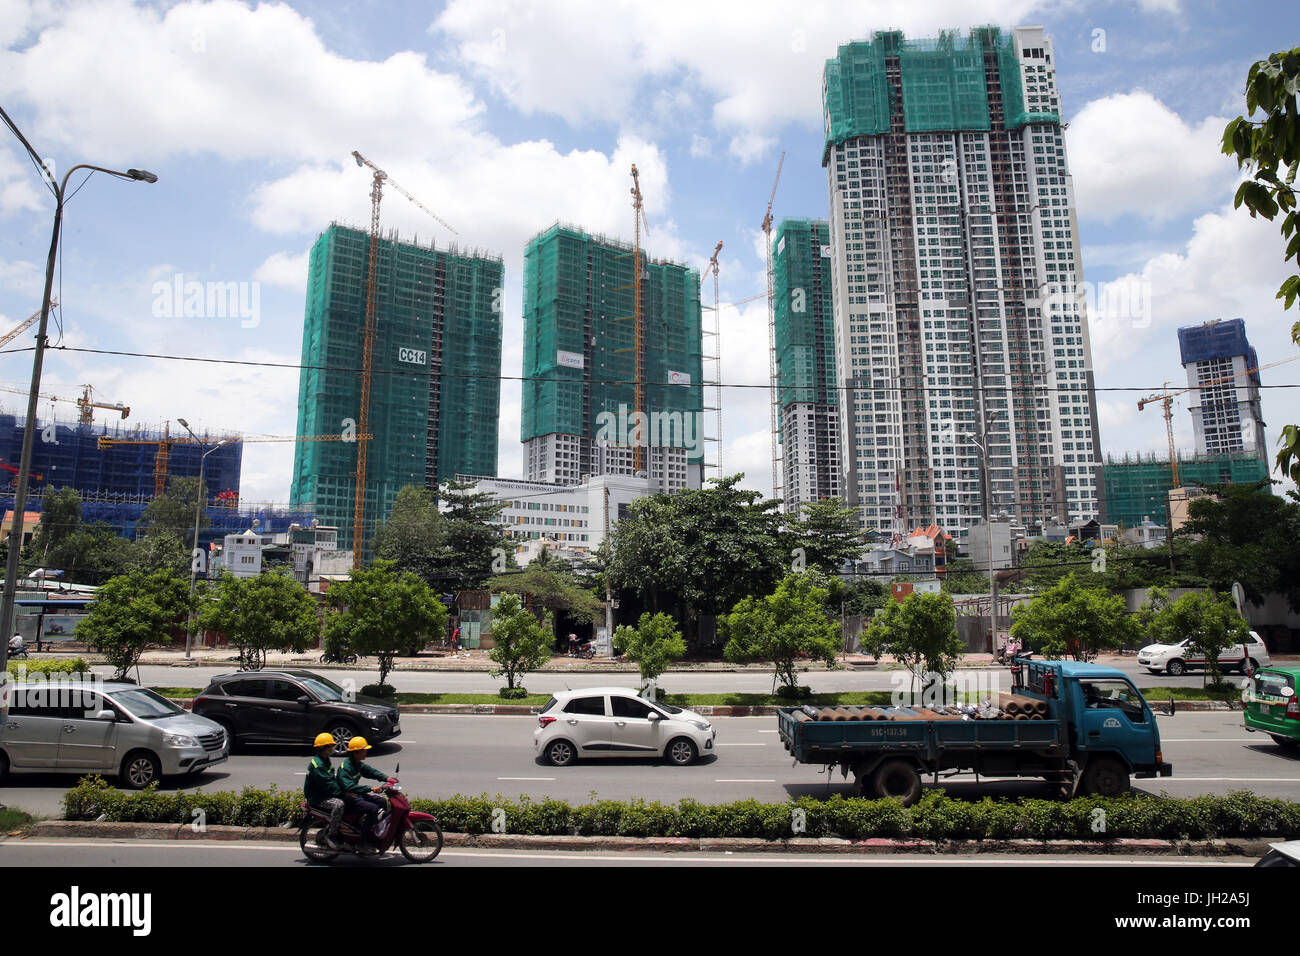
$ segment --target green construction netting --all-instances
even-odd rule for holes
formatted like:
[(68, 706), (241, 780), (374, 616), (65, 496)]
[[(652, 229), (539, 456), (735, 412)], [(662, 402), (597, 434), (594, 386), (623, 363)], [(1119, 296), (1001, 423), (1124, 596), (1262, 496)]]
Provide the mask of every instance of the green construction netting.
[[(504, 272), (500, 260), (459, 254), (383, 239), (378, 250), (375, 337), (373, 349), (366, 493), (365, 541), (369, 542), (376, 523), (387, 516), (400, 488), (408, 484), (431, 487), (456, 473), (495, 474), (501, 343), (500, 293)], [(311, 250), (303, 342), (303, 365), (329, 368), (304, 368), (300, 377), (298, 435), (337, 435), (360, 426), (360, 377), (354, 370), (362, 365), (369, 236), (362, 231), (332, 224)], [(345, 547), (351, 545), (358, 444), (348, 441), (298, 442), (290, 497), (296, 505), (312, 505), (323, 524), (337, 524)]]
[(989, 131), (991, 125), (985, 72), (985, 51), (992, 50), (996, 58), (1004, 105), (1004, 129), (1014, 129), (1030, 123), (1060, 123), (1059, 112), (1026, 110), (1019, 67), (1011, 39), (992, 27), (972, 29), (966, 37), (948, 31), (933, 39), (906, 40), (900, 32), (876, 32), (870, 41), (841, 45), (835, 58), (826, 62), (824, 72), (824, 105), (826, 136), (824, 163), (832, 146), (857, 136), (877, 135), (890, 130), (891, 94), (886, 74), (886, 58), (898, 57), (906, 132), (961, 130)]
[[(1146, 516), (1157, 522), (1164, 522), (1167, 492), (1172, 488), (1172, 473), (1168, 460), (1139, 459), (1135, 460), (1109, 460), (1102, 465), (1107, 521), (1131, 527), (1138, 526)], [(1219, 483), (1252, 484), (1268, 476), (1268, 463), (1254, 456), (1243, 454), (1227, 454), (1184, 459), (1179, 460), (1180, 483), (1184, 486), (1210, 485)]]
[(819, 403), (833, 405), (837, 403), (832, 298), (831, 257), (821, 256), (822, 248), (830, 244), (829, 225), (826, 221), (786, 220), (780, 223), (775, 239), (774, 258), (774, 333), (777, 361), (779, 407), (794, 403)]
[[(524, 382), (520, 437), (525, 441), (548, 434), (595, 435), (602, 411), (616, 415), (636, 409), (633, 249), (557, 225), (531, 240), (525, 249), (524, 296), (525, 341), (523, 375), (532, 381)], [(702, 407), (701, 315), (697, 271), (675, 264), (643, 262), (643, 330), (645, 342), (645, 398), (649, 412), (699, 413)], [(690, 386), (661, 384), (686, 377)]]

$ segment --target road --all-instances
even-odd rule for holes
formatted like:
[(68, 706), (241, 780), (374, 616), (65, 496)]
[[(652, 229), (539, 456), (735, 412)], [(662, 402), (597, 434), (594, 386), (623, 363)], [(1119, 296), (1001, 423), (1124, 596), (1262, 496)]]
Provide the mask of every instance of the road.
[[(669, 693), (772, 693), (773, 685), (771, 671), (751, 670), (732, 672), (675, 671), (660, 677), (659, 684)], [(403, 693), (494, 693), (505, 681), (491, 676), (485, 671), (396, 671), (390, 673), (389, 682)], [(818, 670), (802, 673), (799, 680), (817, 692), (892, 690), (907, 672), (876, 667), (850, 667), (834, 671)], [(601, 670), (594, 666), (588, 669), (527, 674), (524, 684), (534, 693), (553, 693), (561, 690), (597, 686), (636, 686), (637, 678), (634, 672)], [(146, 665), (139, 668), (141, 682), (149, 686), (201, 687), (217, 675), (235, 671), (235, 665), (180, 667)], [(1150, 674), (1131, 657), (1109, 663), (1129, 676), (1139, 688), (1155, 686), (1202, 687), (1203, 679), (1199, 674), (1177, 678)], [(996, 679), (1002, 682), (993, 689), (1010, 690), (1010, 677), (1008, 669), (984, 667), (957, 671), (963, 680), (978, 681), (981, 689)], [(318, 672), (337, 683), (352, 679), (358, 688), (378, 681), (376, 670), (322, 669)], [(96, 665), (94, 671), (109, 677), (112, 668)]]
[[(775, 717), (716, 717), (718, 733), (717, 756), (680, 769), (651, 759), (584, 761), (568, 768), (555, 768), (535, 761), (532, 741), (535, 717), (451, 715), (405, 715), (400, 739), (375, 748), (369, 761), (382, 769), (399, 768), (403, 785), (412, 796), (449, 797), (456, 794), (552, 797), (582, 804), (594, 798), (656, 800), (673, 803), (687, 796), (706, 802), (727, 802), (748, 798), (777, 802), (803, 795), (850, 794), (852, 784), (836, 775), (829, 779), (807, 765), (794, 766), (778, 740)], [(1158, 718), (1165, 758), (1173, 764), (1175, 777), (1134, 781), (1136, 789), (1182, 797), (1250, 790), (1262, 795), (1294, 798), (1300, 791), (1300, 758), (1274, 745), (1265, 735), (1245, 733), (1240, 713), (1198, 712)], [(236, 790), (249, 786), (301, 789), (308, 752), (291, 748), (263, 748), (233, 757), (196, 781), (205, 790)], [(72, 776), (14, 776), (0, 791), (0, 802), (45, 817), (61, 817), (61, 796), (74, 780)], [(942, 785), (955, 795), (1051, 796), (1051, 788), (1036, 779), (975, 783), (971, 776), (945, 778)]]
[[(575, 866), (627, 867), (666, 866), (730, 867), (743, 866), (901, 866), (916, 867), (993, 866), (1138, 866), (1196, 869), (1254, 865), (1256, 858), (1088, 855), (984, 854), (977, 855), (800, 853), (748, 853), (596, 851), (557, 851), (447, 848), (423, 869), (471, 866), (513, 866), (536, 867)], [(152, 841), (12, 839), (0, 843), (0, 867), (240, 867), (301, 867), (310, 865), (295, 844)], [(339, 868), (419, 869), (396, 853), (377, 859), (342, 858), (330, 865)]]

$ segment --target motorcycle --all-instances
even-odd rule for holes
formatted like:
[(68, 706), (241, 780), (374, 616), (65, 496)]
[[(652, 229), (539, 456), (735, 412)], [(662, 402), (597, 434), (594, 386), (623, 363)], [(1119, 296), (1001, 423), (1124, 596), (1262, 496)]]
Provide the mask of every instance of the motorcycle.
[(1017, 643), (1013, 642), (997, 649), (995, 656), (996, 664), (1005, 665), (1012, 663), (1018, 657), (1024, 659), (1028, 659), (1032, 657), (1032, 652), (1027, 649), (1021, 649)]
[(381, 856), (396, 848), (407, 860), (414, 863), (427, 863), (437, 857), (443, 845), (443, 833), (436, 819), (430, 814), (412, 810), (410, 803), (395, 777), (390, 777), (381, 790), (387, 806), (376, 825), (372, 840), (375, 849), (374, 853), (362, 853), (362, 837), (363, 815), (355, 813), (345, 814), (335, 838), (339, 849), (329, 848), (324, 839), (329, 823), (329, 814), (302, 802), (306, 817), (299, 831), (299, 844), (304, 855), (312, 862), (331, 862), (342, 853), (351, 853), (358, 856)]
[(572, 652), (572, 656), (588, 659), (593, 659), (595, 655), (595, 647), (593, 641), (586, 641), (576, 646)]
[(320, 659), (322, 663), (354, 664), (358, 662), (359, 658), (357, 654), (347, 650), (327, 651), (323, 652)]

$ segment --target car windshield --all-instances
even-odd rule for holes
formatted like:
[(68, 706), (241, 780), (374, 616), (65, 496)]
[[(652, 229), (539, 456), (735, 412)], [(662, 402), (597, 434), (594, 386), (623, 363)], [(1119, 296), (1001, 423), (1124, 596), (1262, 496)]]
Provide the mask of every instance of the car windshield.
[(320, 699), (326, 701), (341, 701), (345, 699), (345, 693), (342, 688), (323, 678), (315, 677), (304, 677), (300, 679), (303, 685)]
[(112, 692), (108, 696), (135, 717), (146, 720), (158, 719), (185, 713), (182, 709), (151, 690), (141, 688), (136, 689)]
[(656, 701), (655, 706), (662, 710), (663, 710), (670, 714), (678, 714), (683, 712), (682, 708), (660, 701)]

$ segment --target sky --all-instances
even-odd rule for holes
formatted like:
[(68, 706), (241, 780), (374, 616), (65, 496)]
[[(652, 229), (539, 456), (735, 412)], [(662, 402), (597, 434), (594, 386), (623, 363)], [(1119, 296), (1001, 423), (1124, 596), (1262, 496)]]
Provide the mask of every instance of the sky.
[[(1287, 273), (1279, 228), (1231, 207), (1240, 172), (1218, 147), (1223, 125), (1242, 111), (1249, 64), (1300, 41), (1277, 27), (1296, 22), (1289, 4), (1139, 0), (876, 0), (872, 2), (627, 2), (612, 0), (289, 3), (0, 0), (0, 103), (60, 176), (77, 163), (156, 172), (153, 185), (94, 175), (66, 206), (55, 294), (60, 298), (41, 392), (71, 400), (90, 382), (98, 400), (131, 406), (131, 422), (150, 427), (185, 417), (195, 429), (292, 436), (298, 383), (300, 361), (308, 249), (331, 220), (368, 227), (370, 177), (350, 156), (359, 149), (429, 210), (387, 190), (382, 223), (409, 238), (500, 254), (505, 264), (503, 375), (518, 376), (522, 365), (521, 275), (524, 243), (556, 220), (631, 240), (630, 165), (639, 169), (649, 229), (646, 251), (702, 269), (719, 239), (721, 302), (740, 302), (765, 291), (762, 220), (782, 153), (774, 217), (826, 217), (828, 208), (820, 92), (823, 65), (840, 44), (889, 28), (917, 37), (979, 25), (1043, 25), (1052, 37), (1082, 237), (1083, 278), (1098, 289), (1090, 319), (1103, 455), (1168, 453), (1159, 405), (1138, 412), (1136, 398), (1184, 380), (1175, 329), (1217, 318), (1243, 317), (1262, 364), (1297, 355), (1276, 290)], [(0, 333), (14, 327), (40, 306), (54, 202), (19, 143), (0, 129)], [(767, 390), (729, 387), (724, 389), (722, 468), (745, 473), (745, 486), (771, 492)], [(729, 385), (767, 383), (766, 308), (761, 298), (721, 310), (722, 380)], [(244, 449), (243, 500), (287, 502), (293, 445), (266, 442)], [(502, 381), (498, 474), (522, 476), (519, 383)], [(238, 310), (186, 310), (171, 290), (193, 281), (237, 291)], [(1273, 388), (1262, 399), (1271, 447), (1284, 424), (1300, 419), (1298, 390)], [(31, 351), (0, 355), (0, 386), (27, 391)], [(1175, 437), (1181, 450), (1193, 447), (1186, 397), (1174, 404)], [(1265, 385), (1300, 383), (1299, 362), (1260, 373)], [(39, 415), (71, 420), (75, 405), (41, 401)], [(107, 351), (229, 360), (222, 363), (106, 355)], [(25, 398), (0, 389), (0, 408), (22, 414)], [(6, 347), (30, 348), (32, 329)]]

